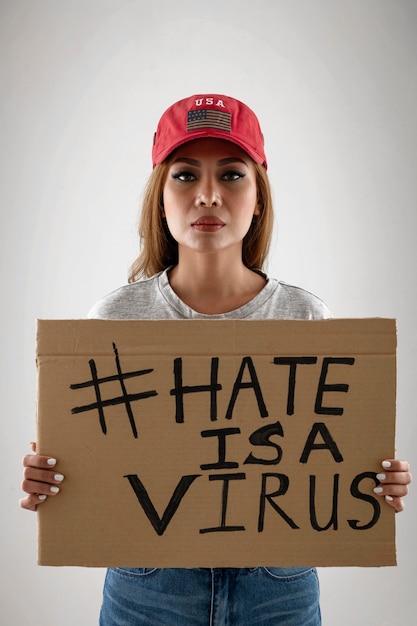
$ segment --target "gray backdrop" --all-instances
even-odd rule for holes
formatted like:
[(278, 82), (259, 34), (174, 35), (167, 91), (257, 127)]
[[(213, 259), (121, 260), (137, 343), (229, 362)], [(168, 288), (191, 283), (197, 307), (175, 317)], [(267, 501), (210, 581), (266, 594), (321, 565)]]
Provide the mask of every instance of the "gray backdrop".
[[(1, 515), (2, 524), (0, 620), (1, 624), (59, 626), (96, 625), (104, 570), (36, 566), (36, 515), (19, 509), (21, 460), (35, 434), (35, 318), (82, 318), (97, 299), (126, 281), (127, 269), (136, 254), (136, 221), (141, 190), (151, 168), (150, 145), (159, 114), (175, 100), (200, 91), (226, 93), (246, 101), (258, 113), (264, 130), (277, 214), (277, 227), (269, 272), (285, 281), (305, 287), (325, 299), (336, 317), (394, 316), (399, 322), (397, 455), (416, 462), (415, 389), (417, 337), (415, 319), (416, 297), (416, 249), (417, 3), (413, 0), (212, 0), (203, 4), (185, 0), (0, 0), (1, 144), (1, 297), (2, 307), (1, 440), (3, 444)], [(398, 568), (333, 568), (320, 570), (324, 626), (413, 625), (416, 612), (415, 495), (409, 495), (406, 512), (397, 516)]]

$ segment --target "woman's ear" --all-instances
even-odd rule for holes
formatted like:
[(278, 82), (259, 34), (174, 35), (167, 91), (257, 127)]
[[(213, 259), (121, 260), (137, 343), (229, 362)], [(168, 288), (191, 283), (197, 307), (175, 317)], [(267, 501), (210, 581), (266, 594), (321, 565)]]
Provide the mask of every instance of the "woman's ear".
[(262, 206), (260, 201), (258, 199), (258, 201), (255, 207), (253, 214), (255, 216), (260, 216), (262, 211)]

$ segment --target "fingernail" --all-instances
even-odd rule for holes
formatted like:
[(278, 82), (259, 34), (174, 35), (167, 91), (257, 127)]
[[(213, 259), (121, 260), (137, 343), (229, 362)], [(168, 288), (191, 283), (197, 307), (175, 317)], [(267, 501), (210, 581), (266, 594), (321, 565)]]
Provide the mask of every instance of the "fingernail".
[(38, 495), (38, 499), (42, 501), (43, 501), (48, 497), (45, 495)]
[(382, 473), (381, 474), (377, 474), (376, 477), (379, 481), (382, 481), (386, 479), (386, 475)]
[(381, 487), (376, 487), (375, 489), (374, 487), (374, 492), (378, 494), (383, 492), (383, 488)]
[(52, 466), (56, 465), (57, 460), (53, 458), (49, 458), (51, 459), (48, 459), (47, 464), (48, 462), (48, 465)]
[(54, 478), (57, 482), (61, 482), (64, 478), (65, 477), (61, 474), (56, 474), (55, 473)]
[(391, 503), (393, 501), (393, 497), (389, 495), (386, 495), (385, 498), (386, 501), (390, 501)]
[(61, 490), (57, 487), (53, 486), (51, 488), (50, 486), (50, 491), (53, 493), (57, 493)]
[(383, 461), (382, 464), (383, 467), (386, 468), (390, 468), (391, 466), (391, 462), (389, 461)]

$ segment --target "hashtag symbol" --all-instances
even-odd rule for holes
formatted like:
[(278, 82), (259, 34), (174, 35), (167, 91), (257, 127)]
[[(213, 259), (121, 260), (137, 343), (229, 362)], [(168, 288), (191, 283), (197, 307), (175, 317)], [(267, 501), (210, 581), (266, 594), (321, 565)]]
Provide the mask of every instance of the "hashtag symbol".
[[(101, 429), (104, 434), (107, 434), (107, 428), (104, 411), (105, 407), (118, 405), (120, 404), (124, 405), (134, 437), (138, 437), (137, 429), (131, 404), (136, 401), (158, 395), (155, 390), (147, 391), (128, 395), (124, 381), (130, 378), (134, 378), (151, 373), (154, 369), (147, 369), (128, 372), (123, 372), (121, 367), (119, 355), (115, 343), (113, 343), (113, 348), (117, 373), (113, 375), (99, 378), (95, 361), (92, 358), (89, 363), (91, 374), (91, 379), (81, 383), (71, 384), (70, 388), (74, 390), (92, 387), (94, 388), (96, 401), (90, 404), (75, 407), (71, 409), (71, 413), (75, 414), (97, 410), (98, 412)], [(115, 381), (119, 381), (121, 389), (121, 395), (107, 399), (102, 399), (101, 386)]]

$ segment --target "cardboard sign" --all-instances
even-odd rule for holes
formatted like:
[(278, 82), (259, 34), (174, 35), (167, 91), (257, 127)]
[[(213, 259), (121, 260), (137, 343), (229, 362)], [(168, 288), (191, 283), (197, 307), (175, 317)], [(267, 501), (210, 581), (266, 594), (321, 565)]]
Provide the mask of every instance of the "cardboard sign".
[(312, 321), (237, 321), (225, 320), (149, 321), (38, 321), (37, 348), (38, 384), (38, 450), (58, 459), (57, 470), (65, 475), (60, 494), (39, 507), (39, 563), (45, 565), (152, 567), (205, 567), (395, 565), (395, 513), (374, 491), (382, 459), (394, 457), (396, 358), (395, 320), (382, 319)]

